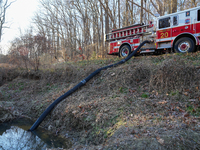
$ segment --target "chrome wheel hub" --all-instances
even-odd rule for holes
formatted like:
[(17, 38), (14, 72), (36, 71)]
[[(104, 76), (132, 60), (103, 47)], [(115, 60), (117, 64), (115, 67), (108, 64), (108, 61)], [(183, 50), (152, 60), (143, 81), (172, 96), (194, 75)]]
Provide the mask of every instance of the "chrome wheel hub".
[(122, 57), (126, 57), (128, 55), (129, 51), (125, 48), (123, 48), (121, 53)]
[(184, 41), (185, 42), (181, 42), (178, 46), (178, 50), (181, 52), (187, 52), (189, 50), (190, 46), (190, 44), (188, 42)]

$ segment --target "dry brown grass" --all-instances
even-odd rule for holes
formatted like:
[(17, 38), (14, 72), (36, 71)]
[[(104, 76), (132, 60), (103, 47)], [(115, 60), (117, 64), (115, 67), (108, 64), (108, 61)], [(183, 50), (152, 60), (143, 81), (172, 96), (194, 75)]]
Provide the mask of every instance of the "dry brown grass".
[(181, 92), (187, 89), (193, 90), (196, 86), (199, 86), (199, 82), (200, 78), (198, 71), (193, 65), (185, 63), (184, 59), (177, 60), (173, 59), (168, 59), (164, 61), (155, 69), (154, 70), (153, 74), (151, 77), (150, 82), (150, 86), (151, 90), (157, 90), (162, 92), (166, 92), (177, 91)]
[(19, 76), (19, 74), (18, 69), (14, 67), (7, 64), (0, 64), (0, 86), (9, 81), (11, 81)]

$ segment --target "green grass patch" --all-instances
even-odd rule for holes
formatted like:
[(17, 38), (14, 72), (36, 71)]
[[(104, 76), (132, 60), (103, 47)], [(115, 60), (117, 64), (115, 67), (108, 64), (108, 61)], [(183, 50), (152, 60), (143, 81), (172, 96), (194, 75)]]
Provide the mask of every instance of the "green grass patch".
[(119, 90), (120, 93), (124, 93), (127, 94), (128, 92), (128, 88), (120, 87)]
[(194, 108), (195, 107), (191, 105), (189, 106), (188, 106), (186, 110), (192, 115), (195, 116), (200, 116), (200, 107)]
[(141, 97), (144, 98), (149, 98), (149, 93), (142, 93)]

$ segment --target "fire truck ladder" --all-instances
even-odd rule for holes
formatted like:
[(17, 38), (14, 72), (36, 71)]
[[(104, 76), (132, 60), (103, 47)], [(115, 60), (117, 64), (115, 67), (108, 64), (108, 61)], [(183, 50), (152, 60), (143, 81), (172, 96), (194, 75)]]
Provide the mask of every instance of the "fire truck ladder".
[(147, 30), (147, 29), (151, 27), (151, 25), (147, 24), (149, 25), (145, 25), (138, 24), (130, 26), (127, 27), (114, 30), (110, 33), (106, 34), (106, 40), (107, 42), (119, 39), (121, 39), (129, 37), (133, 37), (138, 35), (139, 36), (147, 34), (151, 34), (152, 33)]

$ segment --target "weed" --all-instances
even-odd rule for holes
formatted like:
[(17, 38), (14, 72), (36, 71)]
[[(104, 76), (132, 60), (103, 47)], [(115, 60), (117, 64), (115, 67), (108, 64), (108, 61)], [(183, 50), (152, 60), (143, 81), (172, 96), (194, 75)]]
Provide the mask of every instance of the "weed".
[(19, 87), (19, 92), (21, 92), (24, 88), (24, 86), (20, 86), (22, 87)]
[(188, 106), (186, 110), (192, 115), (196, 116), (200, 116), (200, 107), (196, 108), (195, 108), (191, 105), (189, 106)]
[(120, 87), (119, 90), (120, 93), (124, 93), (127, 94), (128, 92), (128, 88)]
[(171, 93), (170, 91), (170, 96), (174, 96), (179, 94), (179, 92), (177, 91), (172, 91)]
[(110, 118), (109, 122), (111, 123), (111, 125), (117, 124), (116, 123), (119, 117), (119, 115), (114, 116), (111, 120)]
[(10, 98), (11, 100), (11, 95), (10, 94), (7, 96), (9, 100)]
[(140, 96), (143, 98), (149, 98), (149, 93), (144, 93)]
[(157, 65), (161, 63), (165, 60), (162, 56), (154, 58), (153, 57), (152, 62)]
[(25, 84), (23, 82), (19, 82), (18, 85), (19, 86), (23, 86)]
[(111, 99), (116, 98), (121, 96), (118, 95), (114, 95), (111, 97)]
[(53, 85), (52, 84), (51, 89), (57, 89), (58, 87), (58, 85)]
[(5, 91), (1, 91), (3, 97), (7, 96), (6, 95)]
[(14, 88), (13, 87), (13, 84), (11, 82), (8, 87), (10, 89)]

